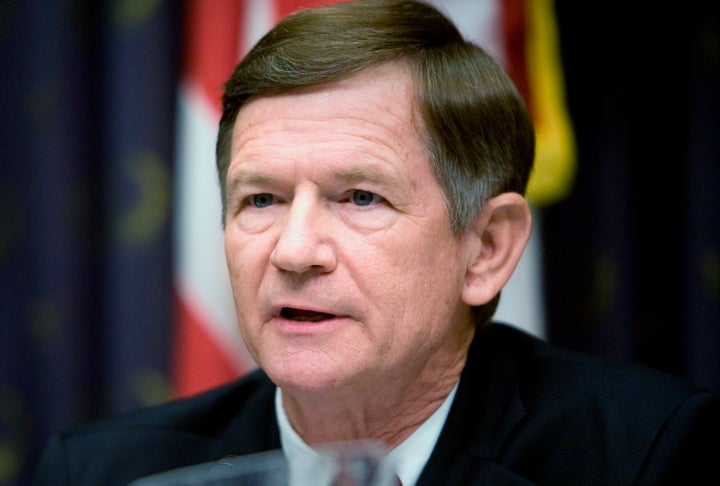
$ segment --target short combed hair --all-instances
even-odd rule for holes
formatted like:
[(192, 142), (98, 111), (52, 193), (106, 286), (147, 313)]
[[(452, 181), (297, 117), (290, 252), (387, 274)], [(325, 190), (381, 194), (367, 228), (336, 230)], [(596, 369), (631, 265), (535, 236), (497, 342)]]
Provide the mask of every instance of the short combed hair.
[[(454, 24), (433, 6), (418, 0), (356, 0), (297, 12), (281, 21), (261, 39), (237, 66), (225, 85), (222, 101), (222, 112), (216, 148), (217, 167), (221, 190), (224, 223), (226, 215), (226, 180), (231, 158), (232, 131), (239, 111), (250, 99), (276, 95), (304, 87), (315, 86), (348, 78), (360, 72), (383, 64), (400, 61), (410, 66), (416, 93), (416, 105), (421, 121), (419, 129), (426, 146), (430, 163), (443, 190), (453, 231), (459, 234), (468, 228), (487, 199), (504, 191), (524, 194), (533, 163), (535, 142), (533, 125), (524, 102), (513, 83), (497, 62), (482, 49), (464, 39)], [(498, 299), (483, 307), (492, 315)]]

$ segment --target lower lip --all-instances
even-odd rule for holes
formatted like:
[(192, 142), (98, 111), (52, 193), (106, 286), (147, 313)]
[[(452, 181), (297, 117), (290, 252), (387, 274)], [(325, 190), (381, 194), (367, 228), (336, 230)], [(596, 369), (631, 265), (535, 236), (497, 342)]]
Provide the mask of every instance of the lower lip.
[(343, 324), (348, 322), (349, 318), (343, 316), (339, 316), (315, 322), (313, 321), (297, 321), (279, 316), (272, 319), (272, 321), (281, 332), (289, 334), (295, 334), (310, 335), (332, 331)]

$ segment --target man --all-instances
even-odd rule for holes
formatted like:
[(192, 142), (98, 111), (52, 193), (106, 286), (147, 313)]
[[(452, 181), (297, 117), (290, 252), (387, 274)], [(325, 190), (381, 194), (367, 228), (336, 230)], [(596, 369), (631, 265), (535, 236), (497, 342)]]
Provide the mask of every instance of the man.
[(200, 396), (66, 432), (51, 441), (38, 474), (38, 484), (124, 484), (139, 477), (190, 465), (281, 448), (292, 466), (312, 459), (315, 448), (329, 443), (372, 440), (385, 446), (402, 484), (664, 484), (708, 482), (718, 476), (717, 460), (705, 441), (720, 434), (720, 404), (711, 394), (654, 371), (607, 362), (557, 349), (509, 327), (489, 323), (502, 289), (517, 263), (530, 234), (532, 218), (523, 194), (532, 165), (535, 138), (529, 116), (517, 91), (498, 65), (483, 50), (464, 41), (454, 26), (432, 7), (411, 0), (359, 1), (300, 12), (277, 25), (238, 66), (226, 85), (216, 154), (222, 193), (226, 253), (238, 318), (245, 342), (262, 370), (242, 380)]

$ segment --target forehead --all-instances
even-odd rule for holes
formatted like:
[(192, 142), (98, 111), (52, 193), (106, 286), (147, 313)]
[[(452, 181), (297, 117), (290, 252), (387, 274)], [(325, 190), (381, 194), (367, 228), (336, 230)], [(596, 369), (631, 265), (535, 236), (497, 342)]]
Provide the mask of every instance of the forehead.
[(349, 78), (335, 82), (297, 89), (277, 95), (252, 99), (239, 111), (233, 131), (232, 158), (259, 149), (269, 149), (295, 151), (303, 149), (301, 143), (328, 144), (328, 149), (336, 148), (343, 143), (348, 151), (362, 146), (364, 150), (393, 151), (402, 156), (410, 156), (409, 152), (425, 151), (420, 133), (415, 104), (415, 89), (409, 66), (401, 63), (388, 63), (361, 72)]

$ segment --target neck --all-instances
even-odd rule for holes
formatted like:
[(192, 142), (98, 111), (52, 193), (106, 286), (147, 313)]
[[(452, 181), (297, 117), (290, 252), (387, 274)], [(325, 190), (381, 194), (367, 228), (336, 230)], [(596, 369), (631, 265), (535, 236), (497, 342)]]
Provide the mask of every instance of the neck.
[(310, 445), (353, 440), (368, 440), (379, 441), (389, 448), (393, 448), (400, 444), (428, 419), (442, 404), (458, 381), (467, 357), (467, 347), (463, 353), (442, 361), (429, 363), (412, 379), (405, 374), (394, 379), (376, 380), (379, 386), (351, 386), (345, 389), (335, 388), (331, 390), (315, 391), (282, 389), (284, 411), (295, 431)]

